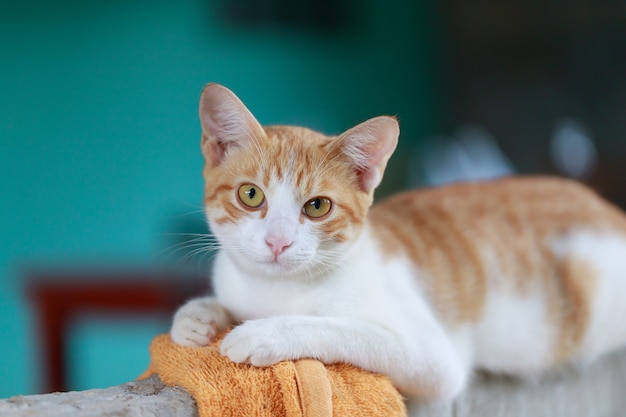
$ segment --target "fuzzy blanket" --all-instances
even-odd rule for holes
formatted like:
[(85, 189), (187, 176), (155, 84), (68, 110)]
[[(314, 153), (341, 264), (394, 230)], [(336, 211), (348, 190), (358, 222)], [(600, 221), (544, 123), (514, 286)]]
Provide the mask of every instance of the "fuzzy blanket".
[(209, 346), (200, 348), (181, 347), (173, 343), (167, 334), (156, 336), (150, 347), (151, 363), (140, 379), (156, 374), (166, 385), (182, 387), (193, 396), (197, 403), (200, 417), (246, 416), (263, 417), (329, 417), (406, 416), (406, 409), (402, 398), (386, 376), (370, 373), (346, 364), (325, 365), (316, 360), (308, 359), (281, 362), (270, 367), (260, 368), (243, 364), (235, 364), (219, 353), (220, 338)]

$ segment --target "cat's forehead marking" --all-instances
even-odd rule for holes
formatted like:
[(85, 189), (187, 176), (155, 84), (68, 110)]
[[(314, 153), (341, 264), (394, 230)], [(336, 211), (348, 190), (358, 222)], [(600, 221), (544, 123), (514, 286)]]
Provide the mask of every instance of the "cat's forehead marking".
[(272, 127), (268, 128), (267, 157), (259, 161), (259, 174), (264, 186), (269, 187), (280, 181), (284, 181), (291, 186), (294, 191), (306, 196), (319, 186), (320, 170), (326, 151), (323, 145), (327, 143), (328, 138), (306, 129), (281, 127), (283, 128)]

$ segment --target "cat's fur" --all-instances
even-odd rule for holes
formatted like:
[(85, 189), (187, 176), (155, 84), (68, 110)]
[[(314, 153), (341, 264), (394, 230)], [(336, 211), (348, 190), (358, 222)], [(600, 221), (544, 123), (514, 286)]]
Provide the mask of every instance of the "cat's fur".
[[(394, 117), (375, 117), (333, 138), (304, 128), (282, 126), (262, 127), (232, 92), (214, 83), (205, 88), (200, 105), (206, 188), (205, 207), (211, 229), (220, 242), (212, 276), (216, 296), (192, 300), (176, 312), (171, 332), (174, 342), (192, 346), (209, 344), (217, 332), (239, 323), (222, 342), (222, 353), (234, 361), (266, 366), (282, 360), (312, 357), (328, 363), (341, 361), (387, 375), (405, 395), (427, 398), (453, 398), (466, 386), (474, 369), (521, 375), (537, 375), (564, 362), (584, 361), (626, 344), (626, 216), (578, 183), (554, 178), (512, 178), (413, 191), (394, 196), (369, 208), (388, 159), (396, 145), (399, 129)], [(253, 184), (266, 195), (258, 209), (245, 206), (237, 195), (241, 184)], [(325, 217), (311, 220), (302, 209), (314, 197), (330, 198), (333, 207)]]

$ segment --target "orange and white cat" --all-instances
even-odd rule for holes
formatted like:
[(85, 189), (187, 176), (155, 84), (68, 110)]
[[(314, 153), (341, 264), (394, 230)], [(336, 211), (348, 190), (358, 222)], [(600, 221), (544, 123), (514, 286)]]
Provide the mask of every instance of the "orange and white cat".
[(300, 127), (278, 126), (262, 127), (237, 97), (225, 87), (210, 83), (202, 93), (200, 108), (206, 186), (205, 205), (210, 228), (220, 242), (212, 276), (216, 296), (193, 299), (176, 312), (171, 331), (172, 340), (181, 345), (202, 346), (212, 341), (216, 333), (237, 325), (223, 340), (220, 351), (235, 362), (266, 366), (280, 361), (308, 357), (327, 363), (346, 362), (370, 371), (386, 374), (405, 395), (426, 398), (453, 398), (465, 388), (474, 369), (518, 375), (537, 375), (562, 363), (584, 361), (626, 344), (626, 216), (580, 184), (555, 178), (512, 178), (405, 192), (370, 207), (388, 160), (396, 146), (400, 129), (394, 117), (374, 117), (338, 136), (328, 136)]

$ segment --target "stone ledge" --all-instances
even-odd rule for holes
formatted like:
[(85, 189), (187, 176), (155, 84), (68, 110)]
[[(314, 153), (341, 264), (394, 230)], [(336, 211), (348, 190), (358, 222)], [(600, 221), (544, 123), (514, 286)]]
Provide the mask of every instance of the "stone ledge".
[(0, 417), (36, 417), (40, 416), (53, 417), (181, 417), (197, 417), (197, 410), (194, 399), (185, 391), (179, 388), (168, 387), (162, 384), (158, 377), (153, 376), (145, 380), (131, 382), (111, 388), (27, 396), (18, 396), (0, 401)]

